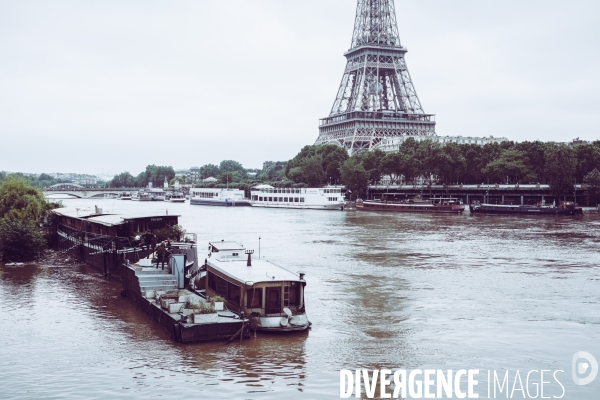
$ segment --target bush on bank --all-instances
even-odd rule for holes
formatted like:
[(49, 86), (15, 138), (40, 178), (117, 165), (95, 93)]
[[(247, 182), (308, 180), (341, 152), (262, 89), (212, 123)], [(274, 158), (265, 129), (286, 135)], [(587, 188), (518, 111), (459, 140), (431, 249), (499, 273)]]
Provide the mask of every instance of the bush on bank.
[(39, 257), (46, 247), (46, 240), (44, 234), (39, 225), (48, 211), (57, 206), (47, 202), (39, 189), (33, 187), (26, 180), (10, 176), (0, 184), (0, 255), (3, 262), (24, 261), (31, 261)]

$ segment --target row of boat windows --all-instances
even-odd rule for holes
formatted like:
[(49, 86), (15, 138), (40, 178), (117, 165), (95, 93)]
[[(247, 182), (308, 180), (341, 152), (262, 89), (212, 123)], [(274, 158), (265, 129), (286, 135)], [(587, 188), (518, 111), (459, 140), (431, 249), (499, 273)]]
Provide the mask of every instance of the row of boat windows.
[(291, 188), (271, 188), (267, 189), (260, 189), (260, 192), (265, 193), (295, 193), (300, 194), (301, 192), (302, 194), (301, 189)]
[(280, 202), (285, 202), (289, 203), (294, 202), (305, 202), (305, 198), (303, 197), (265, 197), (261, 196), (253, 195), (251, 200), (258, 201)]
[[(209, 288), (219, 295), (238, 306), (240, 305), (241, 290), (239, 286), (229, 282), (215, 274), (208, 272), (208, 284)], [(268, 313), (275, 313), (280, 312), (282, 306), (281, 295), (281, 287), (274, 287), (272, 288), (266, 288), (266, 298), (265, 307)], [(283, 306), (300, 306), (300, 291), (299, 284), (295, 286), (283, 286)], [(248, 289), (246, 297), (246, 307), (251, 308), (263, 308), (263, 288)]]
[(194, 192), (191, 194), (195, 197), (207, 198), (210, 197), (210, 198), (214, 197), (218, 197), (218, 193), (214, 192)]
[[(290, 188), (271, 188), (267, 189), (260, 189), (260, 192), (265, 193), (280, 193), (284, 194), (286, 193), (290, 193), (294, 194), (295, 193), (299, 194), (302, 193), (302, 189)], [(341, 189), (322, 189), (324, 193), (341, 193)]]

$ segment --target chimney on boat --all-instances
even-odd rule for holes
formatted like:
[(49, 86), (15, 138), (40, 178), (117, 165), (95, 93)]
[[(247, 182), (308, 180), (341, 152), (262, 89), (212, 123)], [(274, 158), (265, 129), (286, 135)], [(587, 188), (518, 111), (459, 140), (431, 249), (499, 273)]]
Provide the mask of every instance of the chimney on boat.
[(251, 267), (252, 266), (251, 261), (251, 254), (255, 253), (254, 252), (254, 250), (245, 250), (245, 254), (249, 255), (248, 256), (247, 263), (247, 267)]
[(299, 272), (299, 280), (304, 280), (304, 277), (305, 273), (303, 272)]

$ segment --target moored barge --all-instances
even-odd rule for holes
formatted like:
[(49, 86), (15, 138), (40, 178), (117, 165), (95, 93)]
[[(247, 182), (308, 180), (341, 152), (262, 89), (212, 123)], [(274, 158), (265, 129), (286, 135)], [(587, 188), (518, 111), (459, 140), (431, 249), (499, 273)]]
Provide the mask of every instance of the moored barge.
[(357, 201), (356, 206), (356, 210), (369, 211), (386, 211), (399, 212), (422, 213), (449, 213), (458, 214), (463, 212), (465, 207), (461, 200), (453, 199), (442, 199), (420, 200), (422, 199), (399, 201), (388, 201), (385, 197), (381, 200), (373, 200)]
[(471, 213), (515, 215), (574, 215), (583, 214), (582, 208), (577, 208), (573, 202), (561, 202), (559, 206), (525, 205), (484, 204), (471, 204), (469, 207)]

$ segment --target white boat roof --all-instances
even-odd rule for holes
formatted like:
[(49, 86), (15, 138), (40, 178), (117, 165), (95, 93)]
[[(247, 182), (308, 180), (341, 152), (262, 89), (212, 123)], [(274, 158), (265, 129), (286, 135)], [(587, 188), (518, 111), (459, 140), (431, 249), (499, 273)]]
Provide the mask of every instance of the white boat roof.
[(266, 184), (263, 184), (259, 185), (252, 187), (252, 189), (263, 189), (274, 188), (273, 186)]
[(71, 217), (76, 218), (88, 218), (92, 216), (107, 215), (115, 215), (117, 214), (105, 213), (98, 213), (95, 208), (83, 208), (67, 207), (62, 208), (58, 208), (53, 210), (54, 213), (59, 215)]
[[(221, 241), (219, 242), (210, 242), (211, 246), (218, 248), (219, 252), (213, 252), (207, 260), (209, 266), (225, 275), (230, 277), (239, 282), (251, 282), (255, 283), (262, 282), (285, 281), (301, 281), (298, 274), (265, 260), (255, 259), (253, 253), (251, 262), (252, 266), (247, 267), (247, 254), (244, 253), (245, 248), (236, 242), (232, 241)], [(239, 256), (232, 256), (232, 252), (237, 252)], [(215, 245), (221, 245), (220, 249)]]
[(130, 220), (144, 218), (177, 217), (181, 216), (177, 214), (139, 214), (135, 213), (125, 216), (120, 214), (108, 213), (97, 213), (96, 209), (92, 208), (80, 208), (66, 207), (64, 208), (59, 208), (52, 210), (55, 214), (73, 218), (85, 219), (91, 221), (97, 222), (104, 225), (117, 225), (125, 223)]

